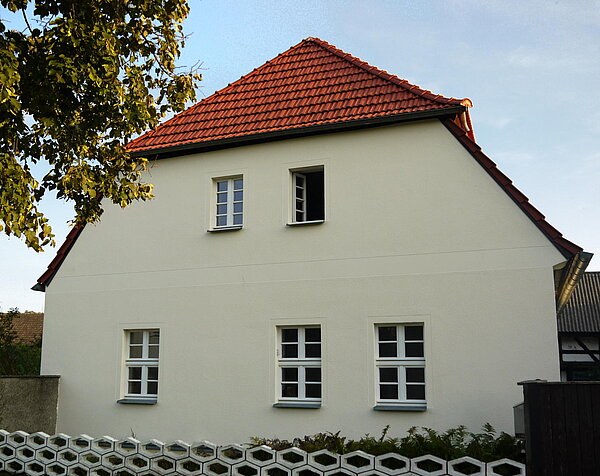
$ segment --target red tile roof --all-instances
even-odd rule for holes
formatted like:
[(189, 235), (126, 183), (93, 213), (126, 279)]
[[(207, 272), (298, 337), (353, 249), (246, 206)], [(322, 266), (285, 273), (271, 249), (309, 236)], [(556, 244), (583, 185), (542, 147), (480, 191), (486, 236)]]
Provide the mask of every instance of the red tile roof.
[(202, 144), (210, 141), (277, 131), (286, 131), (304, 127), (392, 116), (427, 111), (438, 111), (471, 106), (470, 99), (448, 98), (434, 94), (366, 63), (317, 38), (308, 38), (226, 87), (162, 124), (155, 130), (147, 133), (131, 142), (128, 146), (131, 152), (159, 149), (187, 144)]

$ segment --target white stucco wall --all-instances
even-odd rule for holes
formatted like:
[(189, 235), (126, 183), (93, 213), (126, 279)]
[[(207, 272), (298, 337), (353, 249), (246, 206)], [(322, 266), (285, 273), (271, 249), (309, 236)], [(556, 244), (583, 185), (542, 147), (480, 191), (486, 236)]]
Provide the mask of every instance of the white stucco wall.
[[(551, 266), (565, 259), (437, 120), (255, 145), (157, 161), (148, 179), (155, 184), (156, 200), (123, 210), (109, 207), (98, 226), (87, 226), (46, 292), (46, 312), (42, 372), (61, 375), (58, 430), (71, 434), (117, 435), (215, 441), (219, 443), (247, 441), (252, 435), (291, 437), (322, 431), (340, 431), (349, 435), (376, 434), (389, 423), (395, 435), (416, 424), (441, 429), (465, 423), (474, 431), (487, 421), (505, 431), (512, 431), (512, 406), (522, 400), (519, 379), (557, 379), (559, 375)], [(372, 409), (375, 402), (374, 323), (424, 322), (428, 411), (422, 413), (378, 412)], [(323, 405), (319, 410), (272, 408), (276, 398), (276, 325), (321, 324), (323, 335)], [(160, 386), (158, 404), (151, 406), (119, 405), (124, 329), (161, 328)], [(326, 180), (326, 223), (316, 226), (288, 227), (290, 168), (324, 164)], [(244, 230), (209, 234), (213, 176), (244, 175)]]

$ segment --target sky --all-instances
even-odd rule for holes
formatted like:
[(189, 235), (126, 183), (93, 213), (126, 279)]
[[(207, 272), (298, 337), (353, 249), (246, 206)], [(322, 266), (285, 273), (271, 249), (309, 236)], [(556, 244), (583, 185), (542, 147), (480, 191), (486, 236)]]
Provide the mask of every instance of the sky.
[[(197, 94), (199, 100), (222, 88), (307, 37), (318, 37), (367, 62), (431, 91), (449, 97), (470, 98), (474, 103), (471, 113), (476, 139), (483, 150), (564, 236), (596, 255), (587, 270), (600, 270), (600, 0), (503, 0), (389, 0), (189, 0), (191, 12), (183, 27), (188, 39), (179, 62), (183, 67), (201, 62), (203, 80)], [(43, 311), (44, 294), (30, 290), (56, 253), (55, 247), (39, 254), (29, 249), (19, 240), (0, 235), (0, 312), (16, 306), (21, 310)], [(68, 231), (73, 212), (70, 204), (49, 198), (41, 208), (49, 217), (60, 245)]]

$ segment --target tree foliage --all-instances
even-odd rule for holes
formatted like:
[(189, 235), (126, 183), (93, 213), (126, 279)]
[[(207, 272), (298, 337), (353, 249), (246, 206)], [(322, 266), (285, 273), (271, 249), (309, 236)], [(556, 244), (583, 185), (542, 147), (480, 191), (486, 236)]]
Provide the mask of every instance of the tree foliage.
[[(38, 205), (46, 192), (54, 191), (58, 198), (73, 201), (77, 222), (95, 222), (102, 213), (101, 199), (108, 200), (123, 207), (135, 200), (145, 200), (152, 197), (152, 184), (143, 183), (141, 174), (147, 167), (147, 159), (130, 157), (125, 146), (132, 137), (155, 127), (168, 112), (182, 110), (187, 102), (195, 97), (194, 88), (200, 78), (194, 69), (182, 73), (175, 65), (185, 41), (181, 26), (189, 11), (186, 0), (0, 0), (0, 59), (0, 230), (7, 234), (23, 238), (28, 246), (38, 251), (53, 243), (53, 231)], [(32, 165), (45, 160), (44, 177), (34, 178)], [(26, 25), (21, 30), (14, 28), (19, 23)]]

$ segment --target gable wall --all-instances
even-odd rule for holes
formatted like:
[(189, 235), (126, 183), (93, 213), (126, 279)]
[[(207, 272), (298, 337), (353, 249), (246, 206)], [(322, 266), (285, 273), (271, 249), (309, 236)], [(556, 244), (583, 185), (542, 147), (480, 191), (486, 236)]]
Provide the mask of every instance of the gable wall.
[[(130, 426), (143, 437), (206, 439), (223, 442), (244, 441), (251, 435), (297, 436), (312, 432), (343, 430), (351, 434), (375, 433), (389, 422), (398, 433), (412, 424), (440, 428), (465, 424), (475, 429), (487, 421), (507, 431), (512, 427), (512, 405), (521, 401), (517, 380), (559, 376), (551, 267), (564, 258), (437, 120), (270, 143), (158, 161), (151, 172), (157, 198), (150, 203), (134, 205), (125, 211), (109, 208), (99, 226), (87, 226), (47, 291), (43, 372), (62, 374), (58, 429), (67, 433), (128, 434)], [(373, 324), (382, 322), (424, 322), (426, 335), (428, 411), (423, 413), (374, 412)], [(276, 325), (321, 324), (324, 335), (324, 401), (321, 410), (273, 409), (277, 384), (274, 363)], [(161, 374), (159, 404), (147, 408), (118, 404), (123, 328), (161, 327)], [(287, 228), (289, 168), (322, 164), (326, 172), (326, 224)], [(245, 184), (245, 222), (243, 231), (208, 234), (212, 178), (243, 173)]]

